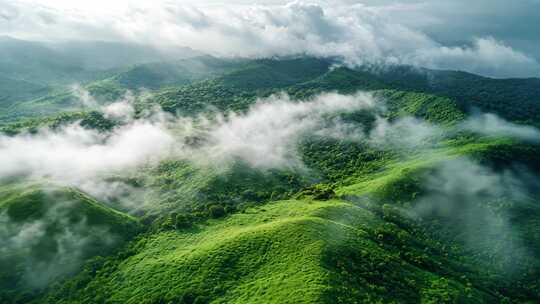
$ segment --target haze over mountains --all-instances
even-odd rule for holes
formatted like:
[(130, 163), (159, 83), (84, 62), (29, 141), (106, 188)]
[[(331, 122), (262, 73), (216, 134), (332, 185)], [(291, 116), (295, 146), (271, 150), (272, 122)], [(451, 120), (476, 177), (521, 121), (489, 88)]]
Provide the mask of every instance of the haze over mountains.
[(164, 61), (171, 61), (194, 56), (200, 54), (187, 48), (175, 50), (174, 54), (169, 54), (147, 46), (115, 42), (88, 41), (47, 43), (15, 39), (8, 36), (1, 36), (0, 41), (1, 56), (0, 65), (4, 77), (45, 85), (56, 84), (71, 84), (95, 79), (98, 73), (137, 64)]
[(244, 3), (239, 0), (224, 5), (210, 0), (191, 6), (182, 1), (155, 2), (152, 6), (139, 1), (81, 3), (53, 0), (38, 4), (32, 0), (0, 2), (0, 80), (0, 303), (512, 303), (540, 302), (540, 78), (536, 37), (518, 25), (503, 30), (484, 20), (507, 24), (507, 19), (533, 22), (538, 1), (528, 0), (510, 7), (496, 1), (490, 3), (369, 1), (360, 4), (338, 1)]

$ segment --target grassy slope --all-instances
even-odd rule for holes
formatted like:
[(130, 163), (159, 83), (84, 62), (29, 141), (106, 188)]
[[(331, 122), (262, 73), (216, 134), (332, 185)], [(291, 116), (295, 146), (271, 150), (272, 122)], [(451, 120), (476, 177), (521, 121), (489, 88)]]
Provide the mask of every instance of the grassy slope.
[(507, 145), (512, 145), (515, 143), (509, 140), (502, 139), (500, 140), (482, 140), (475, 142), (466, 142), (451, 146), (440, 147), (426, 152), (412, 154), (406, 160), (400, 159), (392, 159), (385, 163), (383, 168), (370, 174), (364, 174), (346, 179), (340, 183), (341, 185), (337, 192), (340, 195), (361, 195), (381, 191), (380, 187), (391, 185), (396, 181), (401, 179), (411, 172), (424, 169), (429, 168), (442, 161), (469, 155), (477, 154), (482, 155), (482, 153), (494, 149), (502, 148)]
[(120, 231), (126, 230), (126, 234), (130, 234), (128, 231), (135, 222), (135, 218), (108, 208), (94, 199), (74, 189), (68, 188), (61, 188), (57, 186), (45, 184), (24, 184), (19, 183), (5, 185), (0, 188), (0, 211), (6, 211), (10, 218), (17, 221), (23, 221), (41, 218), (46, 211), (53, 206), (67, 201), (76, 210), (72, 212), (73, 216), (86, 218), (89, 224), (94, 225), (118, 225), (123, 227)]
[[(447, 293), (452, 297), (459, 294), (462, 300), (476, 302), (491, 299), (488, 295), (453, 278), (442, 279), (445, 266), (432, 270), (416, 262), (402, 258), (396, 249), (390, 250), (378, 240), (377, 233), (386, 223), (373, 212), (344, 201), (327, 201), (280, 201), (220, 220), (214, 220), (205, 225), (186, 231), (171, 231), (152, 235), (136, 244), (133, 255), (97, 272), (94, 279), (86, 283), (85, 288), (76, 288), (77, 281), (50, 296), (45, 302), (58, 303), (77, 303), (92, 300), (108, 299), (109, 303), (194, 303), (280, 303), (344, 303), (384, 301), (414, 301), (431, 299), (435, 301)], [(425, 244), (411, 242), (407, 249), (411, 254), (422, 250)], [(439, 283), (448, 289), (429, 294), (425, 290)], [(409, 234), (404, 230), (400, 230), (404, 237)], [(446, 264), (442, 257), (437, 263)]]
[[(112, 303), (368, 303), (376, 302), (482, 303), (502, 300), (501, 290), (509, 287), (502, 283), (489, 272), (478, 267), (476, 257), (467, 257), (459, 245), (445, 242), (426, 231), (424, 226), (400, 215), (399, 209), (403, 202), (410, 201), (414, 188), (407, 187), (411, 176), (442, 161), (466, 155), (481, 155), (515, 144), (511, 141), (500, 139), (454, 144), (414, 156), (405, 161), (389, 161), (380, 169), (367, 175), (356, 176), (337, 184), (336, 193), (347, 200), (313, 201), (306, 199), (274, 202), (233, 215), (221, 220), (210, 220), (189, 228), (173, 229), (149, 234), (132, 243), (126, 250), (96, 272), (85, 271), (60, 290), (51, 292), (42, 302), (49, 303), (77, 303), (95, 299), (106, 299)], [(361, 198), (368, 194), (380, 197), (390, 204), (382, 206)], [(532, 229), (538, 225), (532, 222), (522, 226)], [(524, 299), (539, 295), (523, 294)], [(515, 297), (515, 291), (505, 296)]]
[[(468, 263), (478, 270), (485, 283), (493, 294), (501, 293), (514, 301), (537, 301), (540, 297), (538, 273), (540, 262), (540, 243), (537, 237), (532, 237), (538, 233), (540, 209), (537, 196), (533, 196), (522, 200), (501, 197), (494, 201), (490, 199), (467, 202), (467, 207), (441, 217), (427, 218), (421, 221), (422, 228), (430, 237), (457, 249), (457, 255), (463, 265)], [(437, 148), (426, 153), (415, 154), (402, 161), (392, 160), (386, 163), (377, 171), (350, 178), (338, 184), (335, 190), (338, 195), (353, 200), (367, 200), (385, 208), (389, 207), (407, 210), (415, 205), (423, 195), (423, 182), (425, 177), (442, 163), (467, 157), (491, 166), (502, 168), (533, 168), (539, 164), (538, 147), (534, 148), (528, 147), (507, 139), (484, 138), (475, 140), (450, 142), (449, 146)], [(505, 214), (502, 218), (506, 217), (511, 229), (498, 229), (488, 222), (501, 219), (500, 214)], [(467, 245), (467, 239), (476, 238), (474, 249)], [(475, 215), (475, 220), (471, 221), (460, 216)], [(491, 235), (495, 229), (499, 235)], [(487, 220), (484, 227), (480, 223)], [(471, 230), (471, 225), (476, 227)]]
[[(0, 212), (3, 227), (1, 233), (6, 250), (0, 258), (1, 269), (0, 278), (0, 300), (4, 303), (26, 302), (37, 291), (44, 286), (40, 282), (40, 286), (28, 287), (28, 268), (41, 267), (50, 263), (58, 263), (56, 259), (64, 259), (63, 254), (69, 254), (73, 257), (67, 257), (65, 262), (56, 266), (60, 269), (65, 266), (65, 270), (59, 270), (50, 279), (61, 279), (76, 272), (86, 258), (100, 254), (108, 254), (113, 249), (133, 237), (141, 229), (137, 219), (109, 208), (77, 190), (44, 184), (24, 184), (18, 183), (0, 186)], [(74, 252), (64, 253), (64, 246), (72, 246)], [(17, 239), (24, 237), (29, 244), (18, 243)]]

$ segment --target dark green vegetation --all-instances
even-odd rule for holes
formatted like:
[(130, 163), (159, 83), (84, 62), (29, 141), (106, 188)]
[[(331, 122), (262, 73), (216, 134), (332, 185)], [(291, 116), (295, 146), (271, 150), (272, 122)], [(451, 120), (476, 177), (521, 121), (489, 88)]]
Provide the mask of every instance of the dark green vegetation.
[[(322, 92), (335, 91), (347, 94), (370, 89), (378, 99), (385, 100), (386, 110), (377, 113), (391, 122), (411, 116), (434, 125), (446, 134), (417, 147), (379, 146), (363, 141), (317, 136), (302, 139), (297, 146), (306, 170), (280, 169), (256, 170), (243, 161), (203, 166), (184, 160), (171, 159), (124, 178), (138, 190), (144, 190), (143, 201), (132, 217), (112, 208), (116, 202), (100, 202), (77, 190), (21, 184), (15, 181), (0, 188), (0, 213), (13, 225), (50, 218), (50, 211), (70, 207), (45, 226), (43, 239), (35, 244), (36, 248), (11, 249), (0, 275), (5, 303), (216, 303), (495, 303), (499, 302), (534, 303), (540, 301), (540, 212), (537, 177), (540, 169), (539, 146), (515, 139), (486, 136), (453, 129), (475, 111), (494, 112), (513, 122), (540, 125), (540, 94), (538, 80), (495, 80), (460, 72), (416, 70), (399, 67), (376, 72), (366, 69), (330, 68), (332, 61), (309, 58), (238, 61), (226, 61), (206, 57), (169, 64), (150, 64), (133, 67), (85, 85), (92, 95), (104, 102), (122, 96), (125, 90), (145, 87), (153, 91), (152, 97), (136, 100), (138, 110), (158, 104), (168, 112), (192, 115), (213, 111), (246, 111), (258, 98), (285, 91), (293, 98), (306, 99)], [(34, 289), (25, 284), (24, 261), (17, 249), (32, 257), (39, 252), (55, 256), (54, 240), (67, 228), (84, 222), (85, 228), (79, 232), (110, 231), (120, 240), (111, 244), (91, 237), (78, 261), (85, 261)], [(3, 131), (11, 135), (45, 126), (55, 128), (79, 120), (84, 127), (107, 131), (115, 125), (96, 111), (78, 111), (5, 124)], [(377, 120), (371, 109), (340, 115), (343, 121), (362, 124), (368, 134)], [(41, 104), (64, 105), (46, 96)]]
[(60, 280), (77, 272), (84, 260), (92, 256), (108, 254), (138, 233), (140, 226), (137, 219), (115, 211), (101, 204), (94, 199), (74, 189), (62, 188), (46, 184), (7, 184), (1, 188), (0, 212), (2, 255), (0, 259), (1, 272), (0, 279), (0, 301), (5, 302), (25, 302), (32, 298), (36, 292), (56, 280)]

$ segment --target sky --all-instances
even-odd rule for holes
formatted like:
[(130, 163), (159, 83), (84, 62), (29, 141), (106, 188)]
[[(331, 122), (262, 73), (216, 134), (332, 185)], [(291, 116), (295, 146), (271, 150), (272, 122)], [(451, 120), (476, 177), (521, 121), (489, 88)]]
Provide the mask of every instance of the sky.
[(199, 1), (175, 0), (104, 0), (82, 1), (54, 0), (0, 0), (0, 34), (28, 40), (66, 41), (75, 40), (99, 40), (136, 42), (170, 50), (182, 45), (218, 56), (264, 57), (302, 54), (341, 57), (349, 65), (374, 64), (410, 64), (434, 68), (463, 70), (493, 77), (540, 77), (540, 36), (537, 32), (537, 22), (540, 18), (540, 0), (507, 1), (503, 0), (452, 1), (434, 0), (369, 0), (357, 1), (341, 0), (327, 1), (323, 0), (255, 1), (234, 0), (230, 1), (208, 0)]

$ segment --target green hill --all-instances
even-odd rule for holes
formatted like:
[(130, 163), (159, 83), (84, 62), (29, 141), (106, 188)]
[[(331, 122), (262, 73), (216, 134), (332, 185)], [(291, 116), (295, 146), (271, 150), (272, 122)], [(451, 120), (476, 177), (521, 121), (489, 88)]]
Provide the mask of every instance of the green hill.
[[(0, 189), (1, 250), (0, 266), (1, 301), (11, 303), (440, 303), (535, 303), (540, 301), (540, 154), (536, 130), (529, 126), (539, 126), (537, 79), (492, 79), (459, 72), (392, 67), (382, 70), (336, 67), (332, 59), (298, 58), (231, 60), (202, 57), (187, 60), (132, 66), (84, 86), (100, 102), (111, 102), (129, 89), (150, 88), (150, 97), (135, 99), (137, 113), (159, 104), (168, 114), (192, 117), (243, 117), (259, 99), (285, 92), (291, 97), (291, 102), (310, 100), (319, 93), (332, 92), (351, 94), (367, 89), (378, 104), (371, 108), (321, 114), (321, 124), (343, 126), (333, 134), (315, 132), (303, 134), (292, 149), (304, 167), (256, 168), (239, 156), (217, 163), (195, 161), (175, 155), (126, 173), (106, 178), (106, 182), (123, 182), (135, 191), (129, 203), (136, 206), (129, 216), (112, 208), (120, 206), (114, 201), (100, 202), (76, 189), (7, 181)], [(48, 96), (16, 104), (10, 121), (0, 129), (7, 136), (31, 133), (44, 126), (54, 130), (74, 121), (114, 137), (118, 125), (96, 110), (75, 108), (73, 93), (59, 91)], [(493, 113), (520, 125), (507, 124), (515, 131), (528, 124), (528, 140), (465, 128), (465, 122), (476, 119), (477, 111)], [(181, 138), (188, 152), (196, 154), (206, 144), (205, 131), (184, 137), (176, 124), (170, 130)], [(43, 280), (32, 281), (27, 269), (34, 269)], [(29, 113), (40, 117), (19, 119)], [(265, 115), (256, 117), (261, 124)]]
[[(128, 90), (132, 90), (136, 93), (142, 90), (154, 91), (170, 87), (181, 86), (207, 79), (214, 78), (226, 73), (233, 71), (246, 64), (244, 60), (223, 60), (208, 56), (197, 57), (170, 62), (159, 62), (142, 64), (105, 71), (87, 81), (75, 81), (71, 84), (82, 83), (81, 88), (88, 92), (89, 96), (99, 104), (106, 104), (123, 97)], [(34, 89), (29, 82), (20, 81), (14, 85), (12, 80), (0, 78), (0, 90), (10, 102), (0, 113), (0, 122), (9, 123), (25, 118), (43, 117), (69, 111), (75, 112), (93, 106), (82, 104), (80, 89), (68, 88), (64, 86), (58, 86), (53, 89), (40, 88), (37, 84)], [(7, 88), (2, 90), (4, 81)], [(0, 94), (0, 102), (3, 98)]]
[(0, 282), (0, 299), (5, 303), (17, 303), (27, 301), (32, 295), (53, 283), (77, 272), (81, 265), (88, 257), (107, 254), (135, 235), (139, 229), (138, 221), (132, 217), (115, 211), (103, 205), (92, 198), (76, 190), (47, 185), (27, 184), (10, 184), (0, 187), (0, 215), (2, 226), (0, 231), (2, 248)]
[[(399, 67), (376, 70), (362, 68), (352, 69), (344, 67), (331, 68), (333, 61), (328, 59), (300, 58), (246, 60), (229, 60), (203, 56), (166, 63), (148, 63), (106, 73), (97, 81), (88, 83), (85, 87), (98, 102), (109, 102), (121, 97), (127, 89), (136, 90), (143, 88), (149, 89), (155, 92), (155, 96), (151, 101), (159, 104), (166, 110), (173, 112), (180, 111), (188, 114), (207, 110), (209, 106), (222, 110), (243, 110), (258, 97), (265, 96), (284, 90), (294, 97), (301, 99), (321, 92), (336, 91), (343, 93), (350, 93), (360, 90), (382, 90), (386, 89), (429, 94), (448, 98), (454, 100), (462, 111), (467, 113), (476, 111), (493, 112), (511, 121), (537, 125), (540, 119), (538, 115), (540, 95), (538, 88), (538, 79), (493, 79), (462, 72), (429, 70), (409, 67)], [(14, 120), (21, 117), (53, 114), (67, 109), (80, 110), (81, 104), (71, 92), (59, 91), (30, 101), (18, 102), (5, 112), (3, 120)]]
[[(317, 81), (326, 87), (330, 86), (328, 78), (333, 79), (344, 77), (351, 79), (346, 82), (340, 80), (341, 84), (351, 82), (353, 87), (365, 89), (377, 89), (386, 88), (428, 93), (455, 99), (464, 111), (476, 110), (495, 113), (509, 120), (525, 123), (538, 123), (540, 110), (540, 92), (539, 88), (540, 80), (536, 78), (524, 79), (496, 79), (484, 77), (464, 72), (454, 71), (444, 71), (421, 69), (410, 67), (397, 67), (379, 71), (339, 69), (333, 71), (336, 75), (330, 75)], [(320, 87), (319, 83), (313, 83), (314, 88)]]
[(32, 83), (25, 81), (17, 80), (6, 77), (0, 76), (0, 103), (3, 108), (9, 107), (12, 102), (18, 101), (22, 101), (32, 99), (38, 96), (43, 95), (48, 93), (48, 88), (42, 85)]
[[(480, 282), (469, 283), (469, 279), (451, 276), (452, 265), (448, 258), (440, 257), (429, 261), (421, 261), (426, 247), (436, 251), (428, 242), (415, 242), (407, 230), (388, 223), (374, 212), (345, 201), (332, 200), (328, 201), (289, 201), (277, 202), (195, 228), (186, 230), (161, 232), (131, 245), (128, 259), (114, 261), (93, 276), (86, 272), (60, 290), (54, 292), (46, 300), (51, 303), (75, 303), (107, 299), (119, 303), (261, 303), (343, 303), (387, 301), (405, 302), (459, 300), (471, 302), (495, 300), (493, 296), (484, 291)], [(388, 237), (399, 236), (394, 245), (385, 245), (379, 233), (390, 233)]]
[[(540, 262), (536, 254), (540, 248), (539, 238), (535, 238), (540, 210), (536, 200), (507, 198), (504, 193), (482, 194), (486, 201), (471, 200), (464, 214), (474, 211), (474, 222), (470, 218), (444, 214), (423, 214), (417, 210), (430, 196), (425, 181), (448, 161), (455, 167), (465, 157), (471, 157), (471, 163), (501, 164), (510, 169), (509, 161), (529, 165), (539, 161), (537, 150), (506, 139), (477, 139), (458, 142), (449, 142), (439, 149), (418, 152), (404, 157), (388, 156), (372, 160), (377, 167), (357, 168), (358, 172), (348, 175), (334, 175), (336, 183), (330, 181), (331, 192), (324, 192), (324, 185), (308, 187), (294, 195), (296, 200), (280, 201), (247, 208), (239, 205), (222, 213), (205, 213), (174, 212), (153, 222), (151, 231), (132, 242), (117, 255), (87, 265), (84, 271), (59, 289), (50, 291), (39, 303), (79, 303), (97, 299), (117, 303), (274, 303), (369, 303), (373, 302), (484, 303), (506, 301), (535, 301), (539, 297), (537, 269)], [(240, 178), (230, 183), (205, 183), (206, 193), (221, 193), (221, 202), (234, 198), (234, 191), (222, 191), (239, 185), (256, 190), (253, 184), (243, 185)], [(515, 230), (510, 231), (490, 220), (496, 214), (511, 222)], [(201, 181), (191, 173), (175, 177), (178, 184)], [(331, 164), (324, 156), (336, 158), (322, 151), (312, 163)], [(467, 240), (472, 230), (481, 241), (471, 247)], [(262, 184), (266, 176), (249, 176)], [(508, 150), (506, 159), (496, 152)], [(328, 166), (337, 173), (340, 167)], [(513, 243), (519, 240), (527, 240), (524, 244)], [(181, 202), (180, 196), (172, 201)]]

